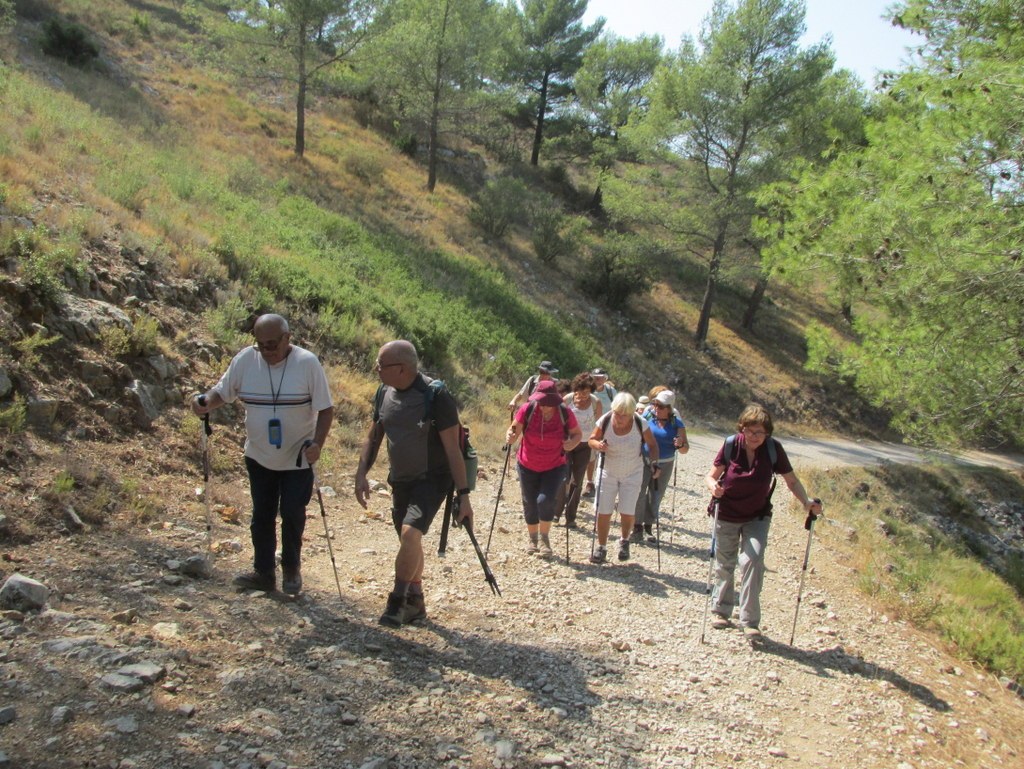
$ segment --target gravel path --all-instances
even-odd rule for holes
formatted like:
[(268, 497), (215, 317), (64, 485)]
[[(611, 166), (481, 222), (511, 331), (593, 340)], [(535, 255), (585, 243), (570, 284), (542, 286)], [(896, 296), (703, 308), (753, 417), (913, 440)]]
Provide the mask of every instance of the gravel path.
[[(181, 561), (202, 550), (206, 535), (199, 506), (184, 503), (181, 517), (142, 529), (94, 532), (5, 552), (5, 567), (40, 579), (55, 591), (42, 615), (4, 614), (0, 746), (10, 767), (111, 767), (115, 769), (335, 767), (341, 769), (456, 767), (880, 767), (893, 768), (1022, 766), (1024, 707), (996, 680), (948, 656), (931, 638), (878, 612), (854, 587), (855, 577), (822, 540), (814, 539), (794, 644), (789, 643), (806, 540), (800, 516), (781, 503), (770, 540), (763, 626), (768, 640), (754, 651), (736, 629), (701, 632), (707, 592), (709, 523), (701, 480), (718, 440), (700, 439), (678, 468), (678, 487), (667, 494), (660, 570), (655, 546), (635, 546), (631, 562), (589, 565), (591, 505), (569, 536), (570, 561), (566, 564), (564, 529), (553, 534), (557, 560), (527, 556), (516, 482), (507, 478), (489, 556), (504, 597), (492, 596), (465, 533), (453, 529), (446, 559), (436, 558), (436, 531), (428, 538), (427, 625), (393, 631), (376, 625), (389, 587), (395, 544), (383, 491), (365, 516), (349, 496), (350, 476), (324, 479), (339, 488), (325, 497), (343, 596), (338, 596), (320, 520), (308, 521), (304, 595), (296, 600), (233, 592), (229, 577), (247, 566), (249, 550), (245, 528), (217, 523), (216, 540), (224, 545), (211, 580), (182, 576)], [(479, 540), (486, 543), (501, 465), (485, 459), (486, 475), (476, 495)], [(238, 480), (224, 494), (245, 494)], [(186, 499), (192, 488), (167, 490)]]

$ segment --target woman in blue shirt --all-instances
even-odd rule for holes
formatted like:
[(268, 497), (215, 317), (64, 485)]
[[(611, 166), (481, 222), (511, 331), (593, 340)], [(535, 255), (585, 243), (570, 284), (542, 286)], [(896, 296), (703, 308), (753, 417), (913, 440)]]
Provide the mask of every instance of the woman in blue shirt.
[(644, 416), (659, 447), (660, 477), (651, 489), (651, 468), (645, 457), (645, 469), (639, 498), (636, 505), (634, 527), (631, 538), (633, 542), (642, 542), (645, 534), (648, 542), (656, 543), (653, 527), (659, 516), (660, 505), (668, 485), (668, 480), (672, 475), (676, 453), (685, 454), (689, 449), (685, 424), (674, 411), (674, 392), (666, 389), (657, 393), (651, 402), (652, 408)]

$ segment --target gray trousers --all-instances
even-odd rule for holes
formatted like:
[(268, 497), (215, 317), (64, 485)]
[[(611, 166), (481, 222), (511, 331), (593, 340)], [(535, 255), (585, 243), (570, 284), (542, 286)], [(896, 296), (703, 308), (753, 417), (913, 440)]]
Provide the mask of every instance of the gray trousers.
[(719, 520), (716, 528), (715, 583), (712, 595), (712, 612), (730, 618), (737, 601), (733, 575), (738, 563), (740, 568), (739, 613), (739, 623), (744, 626), (759, 627), (761, 618), (760, 594), (763, 586), (765, 570), (764, 558), (771, 518), (767, 517), (743, 523), (735, 523)]

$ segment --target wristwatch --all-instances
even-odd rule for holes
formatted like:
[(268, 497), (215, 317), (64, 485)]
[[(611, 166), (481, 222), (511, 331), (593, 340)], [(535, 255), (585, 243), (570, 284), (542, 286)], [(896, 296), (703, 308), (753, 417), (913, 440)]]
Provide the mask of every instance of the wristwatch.
[(462, 496), (469, 495), (471, 491), (468, 487), (466, 488), (461, 488), (457, 490), (457, 494), (458, 496)]

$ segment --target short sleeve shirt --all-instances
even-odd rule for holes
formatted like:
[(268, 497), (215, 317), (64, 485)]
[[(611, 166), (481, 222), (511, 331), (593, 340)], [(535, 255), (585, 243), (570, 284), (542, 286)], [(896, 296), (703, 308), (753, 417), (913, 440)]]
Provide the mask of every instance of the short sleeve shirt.
[[(304, 442), (314, 437), (318, 412), (333, 406), (325, 372), (315, 354), (293, 344), (287, 358), (274, 365), (268, 365), (255, 346), (247, 347), (235, 355), (222, 379), (212, 388), (227, 404), (239, 400), (244, 404), (246, 436), (244, 454), (269, 470), (297, 470), (296, 459), (300, 457), (301, 467), (309, 467), (301, 451)], [(271, 419), (280, 420), (282, 441), (280, 448), (270, 443), (269, 428)]]
[(389, 482), (408, 482), (422, 479), (428, 476), (450, 473), (446, 455), (438, 433), (459, 424), (458, 410), (454, 399), (445, 388), (437, 390), (430, 407), (430, 414), (427, 413), (427, 396), (431, 379), (420, 373), (412, 386), (402, 391), (385, 385), (379, 413), (379, 420), (386, 434), (390, 465)]
[[(775, 440), (769, 436), (756, 451), (752, 465), (748, 464), (744, 437), (741, 432), (736, 438), (735, 458), (729, 461), (720, 480), (725, 491), (719, 502), (719, 519), (731, 522), (747, 522), (760, 516), (766, 505), (773, 474), (786, 475), (794, 470), (780, 442), (776, 441), (777, 456), (774, 468), (772, 467), (767, 440)], [(723, 454), (725, 447), (723, 443), (714, 460), (714, 466), (726, 465)]]
[[(660, 420), (655, 417), (654, 413), (648, 413), (644, 417), (658, 445), (659, 451), (659, 463), (666, 463), (673, 462), (676, 450), (674, 441), (680, 429), (685, 429), (685, 424), (679, 417), (674, 414), (666, 425), (662, 425)], [(648, 451), (645, 443), (644, 454)]]
[(566, 463), (563, 447), (566, 433), (578, 427), (577, 419), (569, 409), (563, 409), (566, 419), (564, 427), (559, 412), (564, 407), (557, 407), (549, 420), (545, 421), (541, 407), (535, 407), (527, 424), (526, 415), (532, 403), (528, 402), (519, 408), (515, 416), (515, 421), (523, 426), (523, 434), (518, 454), (518, 462), (524, 467), (535, 472), (545, 472)]

